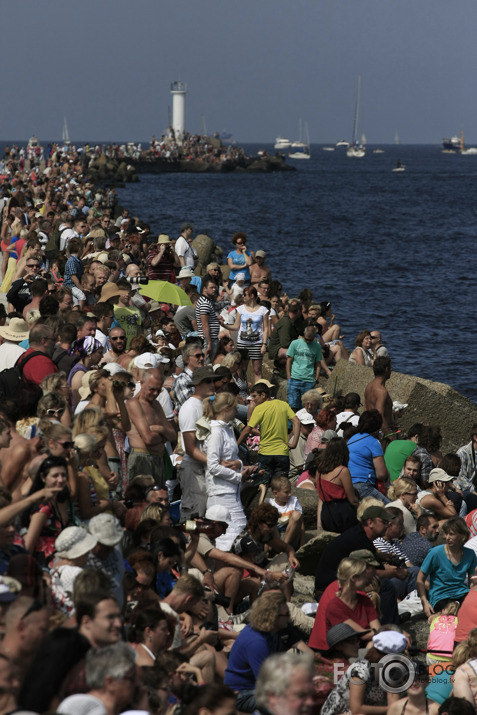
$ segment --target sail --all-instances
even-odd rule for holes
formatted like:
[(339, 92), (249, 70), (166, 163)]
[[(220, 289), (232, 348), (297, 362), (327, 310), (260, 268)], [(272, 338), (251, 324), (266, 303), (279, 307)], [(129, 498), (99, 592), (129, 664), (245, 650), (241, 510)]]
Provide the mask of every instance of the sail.
[(360, 94), (361, 76), (358, 76), (358, 83), (356, 103), (354, 119), (353, 128), (353, 133), (352, 135), (353, 139), (353, 143), (356, 144), (357, 142), (358, 130), (359, 112), (360, 98)]
[(62, 135), (62, 139), (64, 144), (69, 144), (70, 142), (68, 129), (66, 117), (64, 117), (63, 128)]

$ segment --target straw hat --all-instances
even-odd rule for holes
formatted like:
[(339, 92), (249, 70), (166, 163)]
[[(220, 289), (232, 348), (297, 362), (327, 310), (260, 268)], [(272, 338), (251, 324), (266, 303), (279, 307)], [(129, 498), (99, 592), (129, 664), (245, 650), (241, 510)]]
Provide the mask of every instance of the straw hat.
[(0, 328), (0, 336), (6, 340), (13, 342), (20, 342), (28, 338), (29, 332), (29, 327), (25, 320), (18, 318), (12, 318), (9, 324)]
[(97, 302), (105, 302), (114, 297), (124, 295), (128, 295), (130, 291), (123, 289), (119, 288), (116, 283), (110, 282), (106, 282), (102, 287), (101, 292), (101, 296)]
[(80, 397), (82, 401), (87, 399), (92, 393), (89, 382), (90, 378), (97, 370), (91, 370), (83, 374), (81, 386), (78, 391)]
[(103, 513), (95, 516), (90, 519), (88, 528), (90, 533), (91, 534), (96, 537), (99, 543), (108, 546), (115, 546), (122, 540), (123, 532), (119, 520), (111, 514)]
[(158, 237), (157, 245), (164, 244), (170, 244), (171, 242), (170, 238), (168, 235), (164, 234), (160, 234)]

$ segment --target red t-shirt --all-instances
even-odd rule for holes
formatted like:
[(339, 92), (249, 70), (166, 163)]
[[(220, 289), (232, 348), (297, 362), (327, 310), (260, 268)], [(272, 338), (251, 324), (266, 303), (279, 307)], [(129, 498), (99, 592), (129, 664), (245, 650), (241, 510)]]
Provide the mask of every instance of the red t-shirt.
[[(369, 597), (365, 593), (358, 592), (358, 604), (355, 612), (348, 608), (336, 595), (339, 589), (339, 582), (336, 580), (327, 586), (320, 599), (314, 625), (308, 643), (309, 647), (318, 650), (328, 650), (329, 648), (326, 638), (326, 634), (330, 627), (349, 619), (353, 620), (364, 628), (369, 627), (369, 621), (379, 618), (377, 613)], [(335, 603), (336, 601), (347, 610), (336, 619), (335, 618), (336, 608)], [(328, 609), (331, 604), (332, 608), (330, 614), (328, 614)]]
[(469, 631), (477, 627), (477, 590), (471, 589), (467, 594), (464, 599), (458, 613), (457, 626), (454, 637), (456, 642), (460, 643), (468, 639)]
[[(58, 369), (54, 362), (45, 354), (43, 355), (39, 355), (34, 357), (27, 362), (23, 370), (23, 374), (25, 381), (40, 385), (44, 378), (48, 375), (58, 372)], [(20, 365), (26, 357), (33, 352), (35, 352), (35, 348), (29, 348), (20, 356)]]

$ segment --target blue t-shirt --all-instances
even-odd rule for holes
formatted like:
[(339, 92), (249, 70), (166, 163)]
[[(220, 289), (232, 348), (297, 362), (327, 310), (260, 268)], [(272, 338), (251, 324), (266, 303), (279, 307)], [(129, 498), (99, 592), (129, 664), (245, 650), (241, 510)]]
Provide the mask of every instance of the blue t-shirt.
[(371, 435), (366, 433), (363, 434), (359, 433), (351, 437), (348, 442), (349, 456), (348, 468), (350, 472), (353, 483), (370, 482), (375, 486), (376, 476), (373, 461), (374, 457), (383, 456), (383, 451), (378, 440)]
[(281, 650), (280, 645), (280, 639), (277, 634), (266, 633), (254, 630), (249, 623), (240, 633), (234, 643), (230, 652), (224, 680), (224, 684), (235, 691), (253, 690), (262, 663), (268, 656)]
[(477, 565), (477, 556), (472, 549), (464, 547), (461, 561), (456, 565), (449, 560), (445, 552), (445, 545), (440, 545), (431, 549), (421, 565), (421, 569), (429, 578), (430, 585), (429, 590), (429, 601), (433, 607), (440, 599), (454, 599), (463, 597), (468, 593), (467, 576), (474, 576)]
[(251, 252), (247, 250), (243, 253), (233, 250), (228, 254), (227, 258), (232, 258), (233, 264), (243, 266), (243, 268), (236, 270), (234, 269), (230, 271), (229, 278), (231, 280), (235, 280), (236, 275), (239, 273), (243, 273), (245, 276), (245, 282), (246, 284), (250, 283), (251, 279), (249, 268), (245, 263), (245, 255), (251, 256)]

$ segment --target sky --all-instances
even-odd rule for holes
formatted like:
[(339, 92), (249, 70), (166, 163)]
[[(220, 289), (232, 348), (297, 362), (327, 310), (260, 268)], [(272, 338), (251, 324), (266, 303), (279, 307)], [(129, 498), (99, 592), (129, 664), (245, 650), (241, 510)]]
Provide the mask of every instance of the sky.
[(16, 0), (2, 3), (0, 140), (26, 140), (35, 133), (42, 142), (60, 137), (65, 115), (72, 141), (146, 141), (166, 130), (171, 103), (170, 82), (180, 80), (187, 83), (186, 130), (200, 133), (202, 116), (209, 133), (226, 130), (240, 143), (271, 143), (279, 135), (297, 139), (300, 120), (307, 122), (312, 143), (334, 143), (342, 138), (351, 139), (358, 75), (362, 75), (359, 134), (364, 132), (369, 144), (392, 143), (397, 132), (402, 143), (440, 144), (442, 137), (465, 132), (466, 144), (477, 143), (477, 95), (475, 88), (477, 2), (471, 0), (294, 0), (80, 0)]

